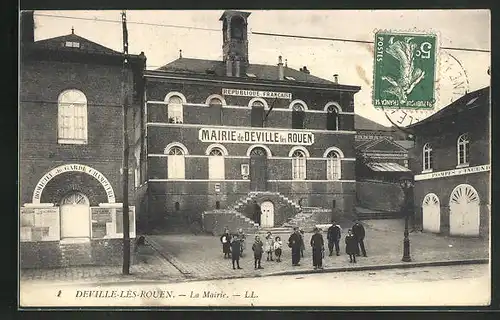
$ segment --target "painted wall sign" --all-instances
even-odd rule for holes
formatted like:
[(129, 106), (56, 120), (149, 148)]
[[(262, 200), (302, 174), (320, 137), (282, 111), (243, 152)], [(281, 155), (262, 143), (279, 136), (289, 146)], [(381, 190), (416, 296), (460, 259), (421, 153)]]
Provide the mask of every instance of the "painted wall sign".
[(111, 184), (104, 175), (95, 169), (85, 165), (77, 164), (67, 164), (55, 168), (50, 171), (43, 176), (39, 181), (34, 190), (32, 201), (35, 205), (40, 203), (41, 195), (46, 185), (56, 176), (66, 172), (82, 172), (90, 175), (99, 181), (105, 190), (108, 199), (108, 203), (115, 203), (115, 196), (114, 191)]
[(469, 167), (451, 170), (436, 172), (428, 173), (417, 175), (414, 176), (415, 181), (433, 179), (446, 177), (453, 176), (463, 175), (468, 174), (489, 171), (490, 169), (490, 165), (480, 165), (482, 166)]
[(233, 89), (229, 89), (223, 88), (222, 91), (222, 95), (239, 96), (249, 97), (270, 98), (287, 99), (291, 100), (292, 98), (292, 94), (287, 92), (281, 92), (259, 91), (255, 90)]
[(233, 143), (250, 143), (275, 144), (298, 145), (312, 145), (314, 142), (314, 134), (310, 132), (277, 131), (267, 130), (244, 130), (222, 129), (203, 128), (199, 130), (199, 138), (202, 142)]

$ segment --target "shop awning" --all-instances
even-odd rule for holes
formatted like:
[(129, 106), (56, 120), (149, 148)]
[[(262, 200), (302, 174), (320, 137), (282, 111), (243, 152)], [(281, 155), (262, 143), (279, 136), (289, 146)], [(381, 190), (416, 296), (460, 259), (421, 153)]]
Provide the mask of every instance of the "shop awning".
[(396, 163), (374, 162), (372, 162), (367, 164), (367, 165), (370, 169), (374, 171), (395, 172), (412, 172), (409, 169)]

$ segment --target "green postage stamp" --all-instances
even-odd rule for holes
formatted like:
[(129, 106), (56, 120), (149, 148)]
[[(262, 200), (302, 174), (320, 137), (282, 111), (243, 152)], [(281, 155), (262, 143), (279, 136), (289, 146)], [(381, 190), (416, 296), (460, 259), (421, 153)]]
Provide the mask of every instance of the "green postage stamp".
[(376, 108), (385, 108), (389, 109), (400, 108), (415, 110), (426, 110), (433, 109), (436, 101), (435, 92), (435, 86), (437, 50), (437, 36), (432, 34), (401, 33), (386, 31), (380, 31), (375, 34), (374, 67), (373, 96), (373, 103)]

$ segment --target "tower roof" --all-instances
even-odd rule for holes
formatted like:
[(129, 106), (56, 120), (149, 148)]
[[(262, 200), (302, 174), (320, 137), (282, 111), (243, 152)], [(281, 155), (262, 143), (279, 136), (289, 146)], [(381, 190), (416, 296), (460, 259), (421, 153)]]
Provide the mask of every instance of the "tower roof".
[(243, 16), (245, 19), (252, 13), (248, 12), (239, 11), (229, 10), (225, 10), (219, 20), (220, 21), (224, 20), (225, 17), (229, 15), (230, 16), (238, 15)]

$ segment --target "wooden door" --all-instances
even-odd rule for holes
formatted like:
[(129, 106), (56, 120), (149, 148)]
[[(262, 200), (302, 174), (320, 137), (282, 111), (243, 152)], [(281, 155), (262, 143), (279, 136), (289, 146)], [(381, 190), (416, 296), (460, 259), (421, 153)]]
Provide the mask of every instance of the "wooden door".
[(261, 205), (262, 218), (261, 219), (261, 227), (273, 227), (274, 225), (274, 204), (270, 201), (264, 201)]
[(424, 231), (436, 233), (440, 233), (440, 205), (439, 198), (433, 193), (431, 193), (426, 195), (422, 204), (423, 222), (423, 227)]
[(479, 232), (480, 216), (479, 197), (475, 189), (471, 185), (463, 184), (456, 187), (451, 194), (449, 206), (450, 206), (450, 235), (467, 236), (478, 236)]

